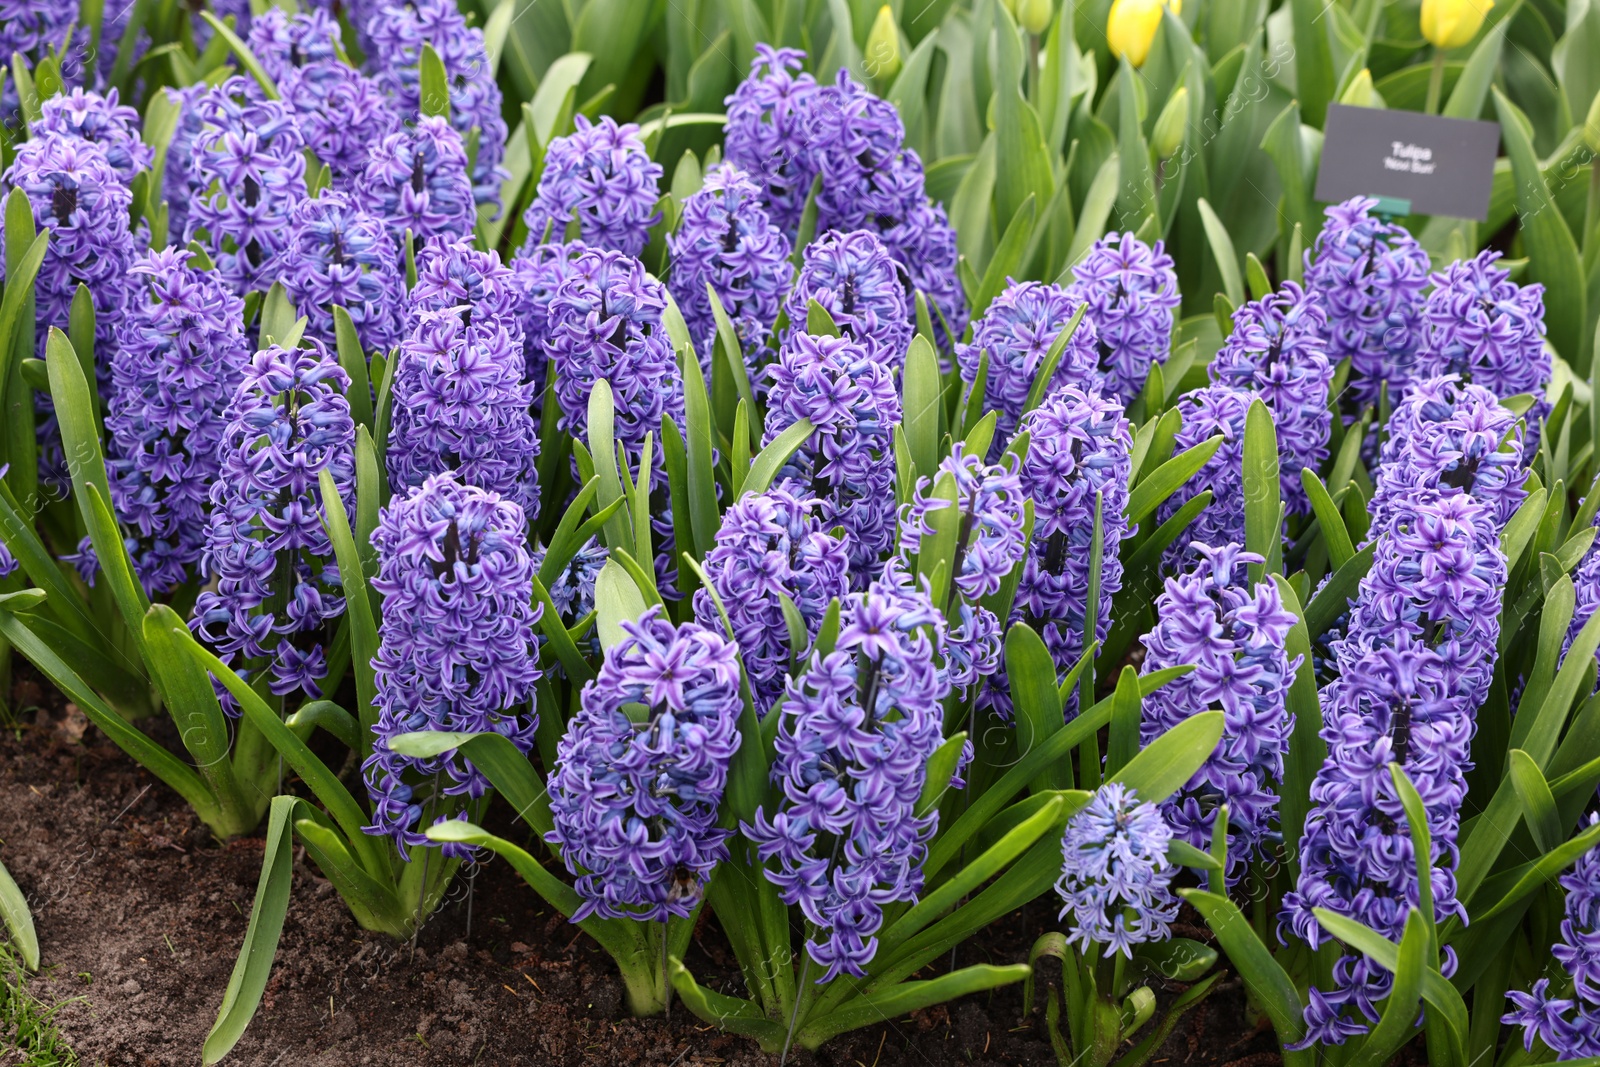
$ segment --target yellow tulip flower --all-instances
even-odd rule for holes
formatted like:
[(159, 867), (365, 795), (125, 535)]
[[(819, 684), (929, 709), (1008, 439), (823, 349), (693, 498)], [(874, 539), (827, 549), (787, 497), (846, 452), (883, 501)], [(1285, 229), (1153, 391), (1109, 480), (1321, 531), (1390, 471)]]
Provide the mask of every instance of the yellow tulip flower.
[(1494, 0), (1422, 0), (1421, 13), (1421, 27), (1424, 37), (1438, 49), (1454, 49), (1465, 45), (1475, 39)]
[[(1161, 0), (1114, 0), (1109, 12), (1106, 31), (1108, 42), (1114, 55), (1127, 58), (1134, 67), (1143, 65), (1161, 22), (1163, 5)], [(1171, 0), (1170, 7), (1174, 14), (1181, 14), (1181, 0)]]

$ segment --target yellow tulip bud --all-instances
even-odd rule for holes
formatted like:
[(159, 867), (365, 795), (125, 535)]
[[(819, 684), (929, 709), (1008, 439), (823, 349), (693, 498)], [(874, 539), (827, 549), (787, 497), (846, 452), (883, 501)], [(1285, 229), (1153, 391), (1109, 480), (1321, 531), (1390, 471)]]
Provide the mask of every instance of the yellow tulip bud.
[(1363, 68), (1352, 81), (1340, 98), (1339, 103), (1359, 107), (1377, 107), (1377, 96), (1369, 69)]
[(1028, 34), (1036, 36), (1043, 33), (1049, 25), (1053, 11), (1052, 0), (1018, 0), (1017, 4), (1016, 17), (1020, 25)]
[(869, 76), (882, 82), (886, 82), (894, 78), (901, 68), (899, 29), (891, 5), (885, 4), (880, 8), (869, 32), (863, 58), (865, 69)]
[[(1161, 22), (1163, 6), (1161, 0), (1114, 0), (1108, 15), (1106, 35), (1113, 54), (1120, 58), (1125, 57), (1135, 67), (1143, 65)], [(1181, 0), (1173, 0), (1169, 5), (1175, 15), (1181, 13)]]
[(1188, 118), (1188, 88), (1181, 85), (1170, 97), (1157, 119), (1151, 135), (1151, 145), (1158, 159), (1166, 159), (1172, 156), (1182, 143)]
[(1475, 38), (1483, 24), (1489, 9), (1493, 6), (1493, 0), (1421, 0), (1421, 27), (1424, 37), (1438, 49), (1452, 49), (1466, 45)]
[(1593, 152), (1600, 153), (1600, 92), (1597, 92), (1596, 96), (1592, 102), (1585, 121), (1583, 137), (1588, 148)]

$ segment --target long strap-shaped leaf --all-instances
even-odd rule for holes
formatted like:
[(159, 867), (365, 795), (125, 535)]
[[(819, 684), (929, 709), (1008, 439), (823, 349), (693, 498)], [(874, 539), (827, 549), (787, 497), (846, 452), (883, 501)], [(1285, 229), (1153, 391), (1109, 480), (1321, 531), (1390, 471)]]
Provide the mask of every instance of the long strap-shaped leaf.
[(372, 733), (377, 721), (376, 677), (373, 662), (378, 652), (379, 636), (360, 556), (351, 531), (348, 514), (331, 472), (324, 470), (319, 476), (325, 527), (335, 554), (345, 598), (345, 610), (350, 626), (351, 648), (358, 699), (357, 718), (361, 725), (361, 745), (355, 752), (363, 760), (370, 754)]
[(803, 1047), (813, 1050), (835, 1035), (878, 1022), (886, 1022), (930, 1005), (1021, 981), (1029, 975), (1030, 969), (1024, 964), (997, 966), (984, 964), (967, 967), (931, 980), (905, 982), (865, 996), (836, 1011), (807, 1021), (799, 1030), (796, 1041)]
[(2, 863), (0, 863), (0, 921), (19, 950), (24, 964), (28, 969), (37, 970), (40, 964), (40, 948), (30, 910), (20, 889)]
[(1291, 1051), (1288, 1047), (1302, 1040), (1305, 1032), (1302, 1004), (1293, 981), (1234, 903), (1225, 897), (1198, 889), (1179, 889), (1179, 894), (1197, 909), (1217, 938), (1232, 965), (1236, 968), (1255, 1001), (1260, 1004), (1273, 1025), (1283, 1051), (1284, 1067), (1312, 1067), (1317, 1060), (1312, 1050)]

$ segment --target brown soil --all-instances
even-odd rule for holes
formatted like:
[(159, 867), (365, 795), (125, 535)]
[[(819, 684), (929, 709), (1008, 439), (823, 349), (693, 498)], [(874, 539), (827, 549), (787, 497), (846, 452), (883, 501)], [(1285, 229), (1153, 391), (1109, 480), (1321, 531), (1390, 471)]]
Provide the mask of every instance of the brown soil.
[[(45, 1001), (64, 1004), (57, 1021), (84, 1064), (144, 1067), (194, 1063), (220, 1003), (248, 917), (263, 851), (259, 838), (218, 844), (183, 804), (21, 667), (12, 697), (18, 721), (0, 734), (0, 856), (31, 901), (46, 963), (32, 988)], [(776, 1065), (777, 1059), (678, 1010), (670, 1022), (630, 1018), (610, 961), (497, 860), (477, 872), (469, 937), (464, 884), (423, 930), (415, 950), (358, 928), (331, 887), (301, 857), (272, 981), (259, 1014), (227, 1063), (301, 1067), (482, 1065)], [(816, 1053), (790, 1056), (796, 1065), (1053, 1065), (1039, 1016), (1024, 1017), (1020, 985), (902, 1017), (839, 1039)], [(1182, 1025), (1153, 1062), (1198, 1067), (1266, 1067), (1279, 1061), (1269, 1034), (1248, 1025), (1238, 980), (1232, 978)], [(1038, 903), (963, 946), (963, 962), (1021, 960), (1049, 914)], [(707, 984), (738, 993), (737, 969), (713, 924), (703, 924), (688, 964)]]

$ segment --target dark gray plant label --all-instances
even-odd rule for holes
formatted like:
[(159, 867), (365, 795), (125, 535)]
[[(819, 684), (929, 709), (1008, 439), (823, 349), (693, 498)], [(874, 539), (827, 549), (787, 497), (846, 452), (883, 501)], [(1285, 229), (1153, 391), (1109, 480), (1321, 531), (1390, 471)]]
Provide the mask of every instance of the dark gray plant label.
[(1487, 218), (1500, 132), (1498, 123), (1450, 118), (1416, 112), (1333, 105), (1328, 110), (1315, 197), (1330, 204), (1359, 195), (1409, 200), (1411, 213), (1483, 220)]

